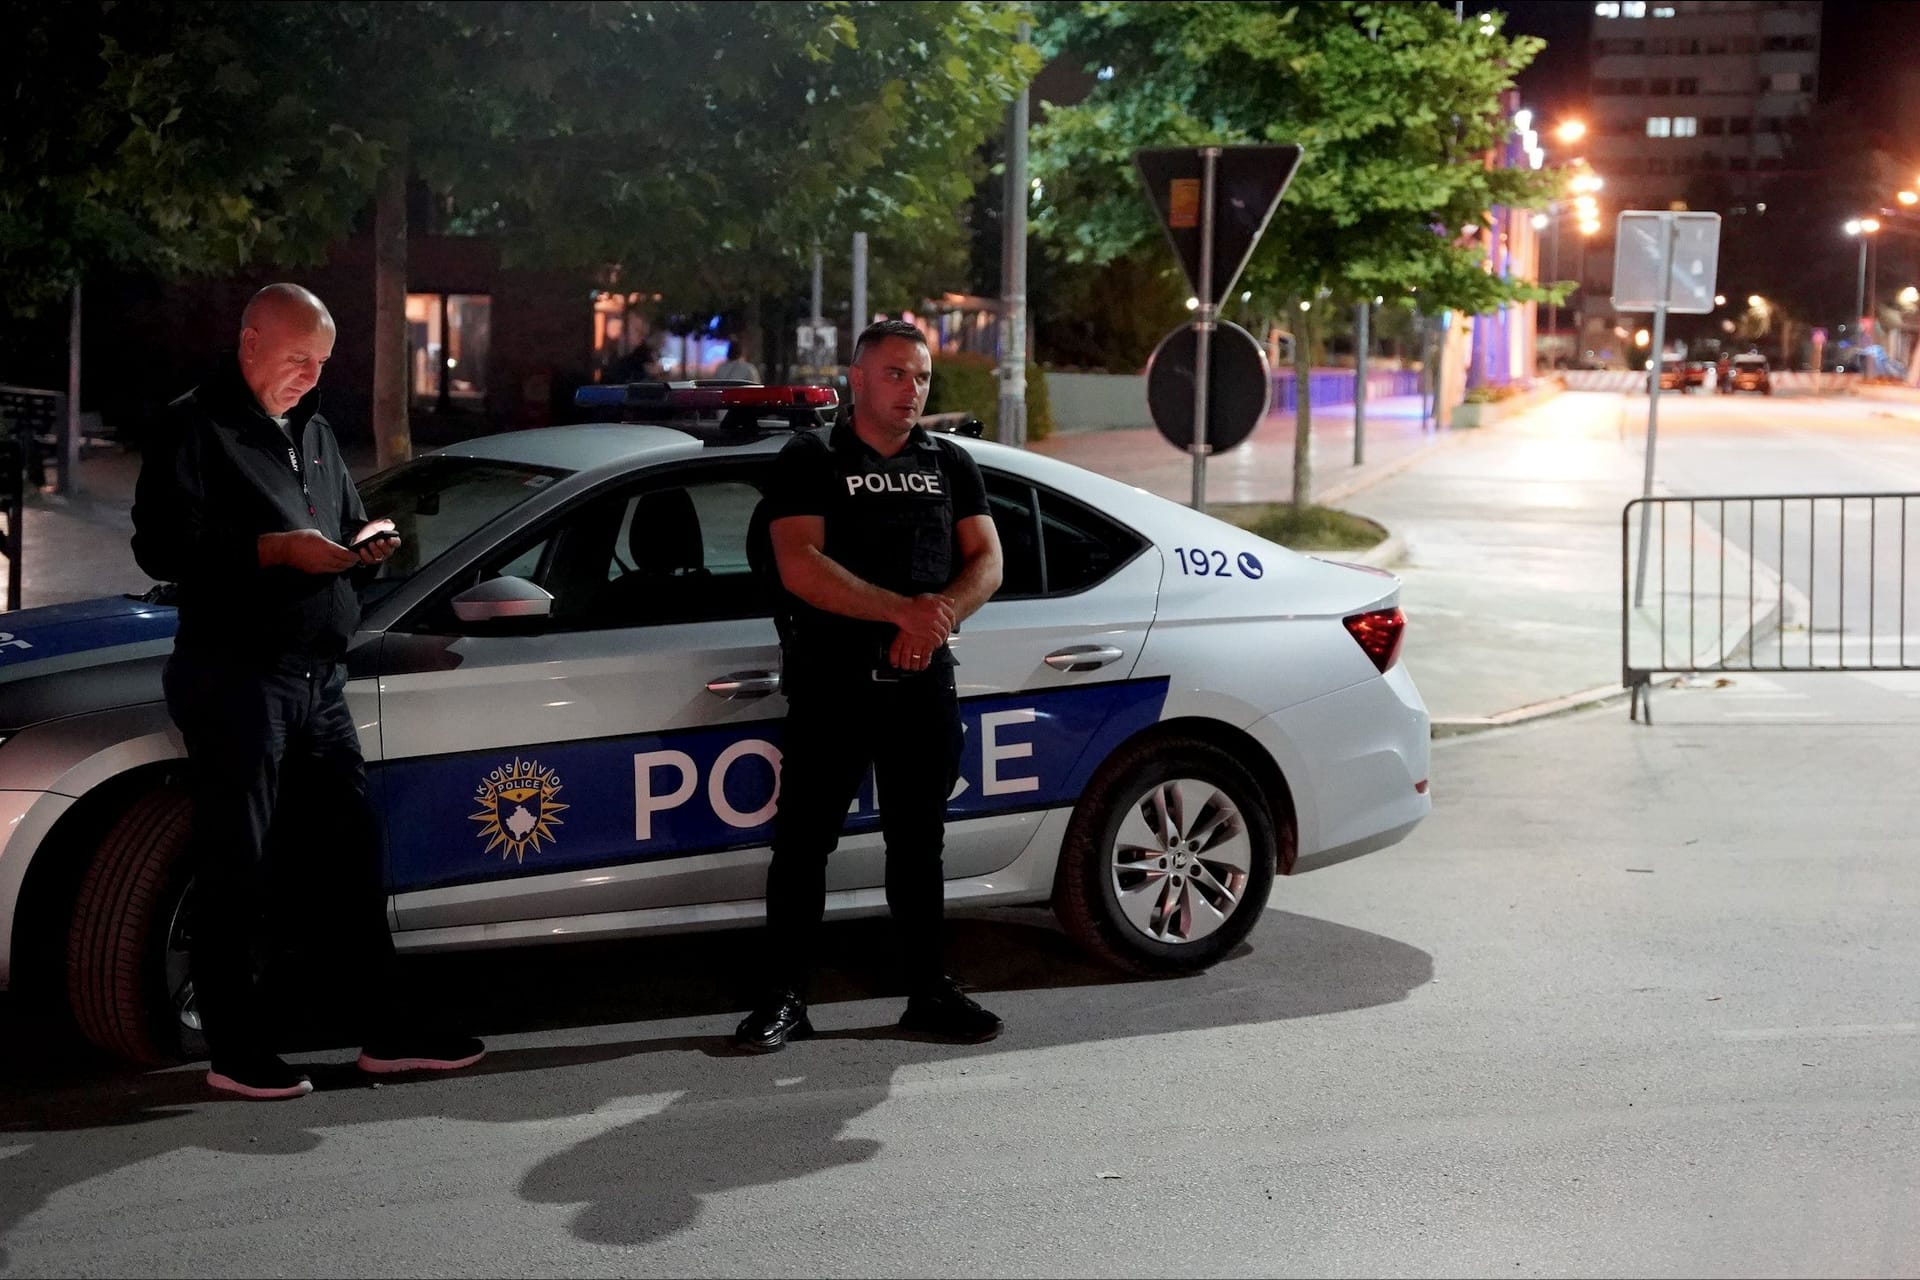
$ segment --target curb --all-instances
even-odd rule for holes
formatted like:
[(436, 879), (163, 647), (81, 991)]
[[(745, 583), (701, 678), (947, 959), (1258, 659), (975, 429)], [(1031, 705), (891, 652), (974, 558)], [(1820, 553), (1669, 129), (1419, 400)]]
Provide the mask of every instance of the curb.
[(1404, 558), (1407, 548), (1404, 538), (1398, 533), (1390, 532), (1385, 539), (1352, 558), (1351, 562), (1382, 569), (1390, 568)]
[(1611, 684), (1584, 691), (1530, 704), (1485, 717), (1457, 717), (1431, 720), (1430, 737), (1439, 740), (1522, 724), (1602, 706), (1626, 697), (1629, 691), (1621, 684)]

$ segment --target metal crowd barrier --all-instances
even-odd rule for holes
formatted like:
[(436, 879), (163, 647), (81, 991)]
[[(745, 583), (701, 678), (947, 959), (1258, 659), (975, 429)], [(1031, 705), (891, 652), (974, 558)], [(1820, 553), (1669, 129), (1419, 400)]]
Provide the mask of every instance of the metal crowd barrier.
[(1920, 620), (1920, 583), (1911, 579), (1920, 564), (1920, 493), (1822, 493), (1635, 499), (1623, 508), (1621, 544), (1622, 683), (1631, 691), (1630, 717), (1651, 721), (1650, 690), (1654, 675), (1735, 672), (1920, 671)]

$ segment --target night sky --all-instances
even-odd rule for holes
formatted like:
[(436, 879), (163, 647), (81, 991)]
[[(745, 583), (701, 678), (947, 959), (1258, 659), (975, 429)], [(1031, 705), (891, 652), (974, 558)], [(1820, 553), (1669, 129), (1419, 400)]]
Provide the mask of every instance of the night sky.
[[(1870, 112), (1891, 109), (1891, 72), (1920, 73), (1920, 4), (1910, 0), (1826, 0), (1823, 11), (1819, 99), (1825, 102), (1852, 95)], [(1549, 123), (1563, 115), (1585, 113), (1586, 44), (1593, 7), (1589, 0), (1509, 0), (1488, 6), (1508, 14), (1507, 32), (1541, 36), (1549, 41), (1547, 48), (1519, 78), (1523, 102)], [(1920, 121), (1898, 121), (1896, 131), (1911, 138)], [(1468, 4), (1470, 12), (1483, 6)]]

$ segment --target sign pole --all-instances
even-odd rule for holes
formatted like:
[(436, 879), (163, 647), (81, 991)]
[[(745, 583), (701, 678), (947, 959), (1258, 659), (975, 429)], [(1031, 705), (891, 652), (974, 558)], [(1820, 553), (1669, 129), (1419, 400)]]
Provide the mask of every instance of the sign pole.
[[(1664, 342), (1674, 249), (1678, 232), (1674, 221), (1670, 215), (1662, 221), (1662, 264), (1660, 270), (1660, 284), (1654, 311), (1653, 356), (1649, 371), (1649, 408), (1642, 498), (1651, 498), (1655, 471), (1655, 454), (1657, 435), (1657, 411), (1664, 354)], [(1639, 551), (1637, 565), (1634, 604), (1637, 609), (1643, 603), (1649, 544), (1651, 506), (1643, 503)], [(1685, 385), (1684, 362), (1681, 369), (1681, 386)]]
[(1356, 336), (1355, 341), (1356, 361), (1353, 465), (1363, 465), (1367, 399), (1368, 359), (1370, 342), (1369, 327), (1371, 304), (1364, 300), (1356, 307)]
[(1210, 340), (1217, 321), (1217, 305), (1212, 296), (1216, 170), (1221, 148), (1211, 146), (1201, 148), (1203, 167), (1199, 265), (1197, 287), (1195, 381), (1194, 390), (1194, 433), (1190, 449), (1192, 456), (1192, 505), (1195, 510), (1204, 512), (1206, 504), (1206, 459), (1208, 452), (1208, 390), (1210, 371)]

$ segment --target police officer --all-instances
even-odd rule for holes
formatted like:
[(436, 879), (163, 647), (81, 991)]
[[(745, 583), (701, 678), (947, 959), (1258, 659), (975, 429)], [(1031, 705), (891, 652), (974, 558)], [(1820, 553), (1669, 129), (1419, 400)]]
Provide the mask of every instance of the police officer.
[(352, 900), (346, 918), (326, 924), (340, 955), (363, 963), (370, 1038), (358, 1060), (363, 1071), (445, 1070), (469, 1065), (483, 1054), (478, 1039), (422, 1035), (418, 1012), (398, 995), (361, 751), (344, 696), (343, 650), (358, 624), (359, 605), (349, 571), (385, 560), (400, 542), (390, 519), (369, 520), (318, 403), (317, 382), (335, 343), (335, 324), (320, 299), (298, 285), (274, 284), (256, 294), (244, 312), (238, 350), (222, 359), (213, 375), (169, 406), (147, 442), (133, 509), (135, 559), (153, 578), (178, 584), (179, 625), (163, 682), (168, 707), (186, 745), (196, 883), (190, 968), (211, 1060), (207, 1083), (218, 1090), (253, 1099), (294, 1098), (311, 1091), (311, 1079), (275, 1055), (259, 987), (272, 859), (289, 848), (294, 820), (272, 829), (286, 783), (312, 784), (329, 802), (329, 848), (305, 847)]
[(850, 371), (851, 405), (831, 432), (798, 434), (781, 452), (767, 500), (772, 551), (785, 594), (782, 687), (789, 703), (767, 888), (769, 991), (736, 1030), (738, 1046), (765, 1053), (812, 1033), (804, 997), (824, 906), (826, 865), (865, 772), (874, 768), (886, 854), (886, 895), (899, 938), (910, 997), (900, 1027), (964, 1043), (988, 1040), (1001, 1031), (1001, 1020), (964, 995), (942, 969), (944, 813), (958, 770), (961, 736), (949, 634), (1000, 585), (1003, 561), (977, 466), (963, 450), (917, 426), (929, 390), (932, 360), (921, 332), (904, 321), (880, 321), (858, 335)]

